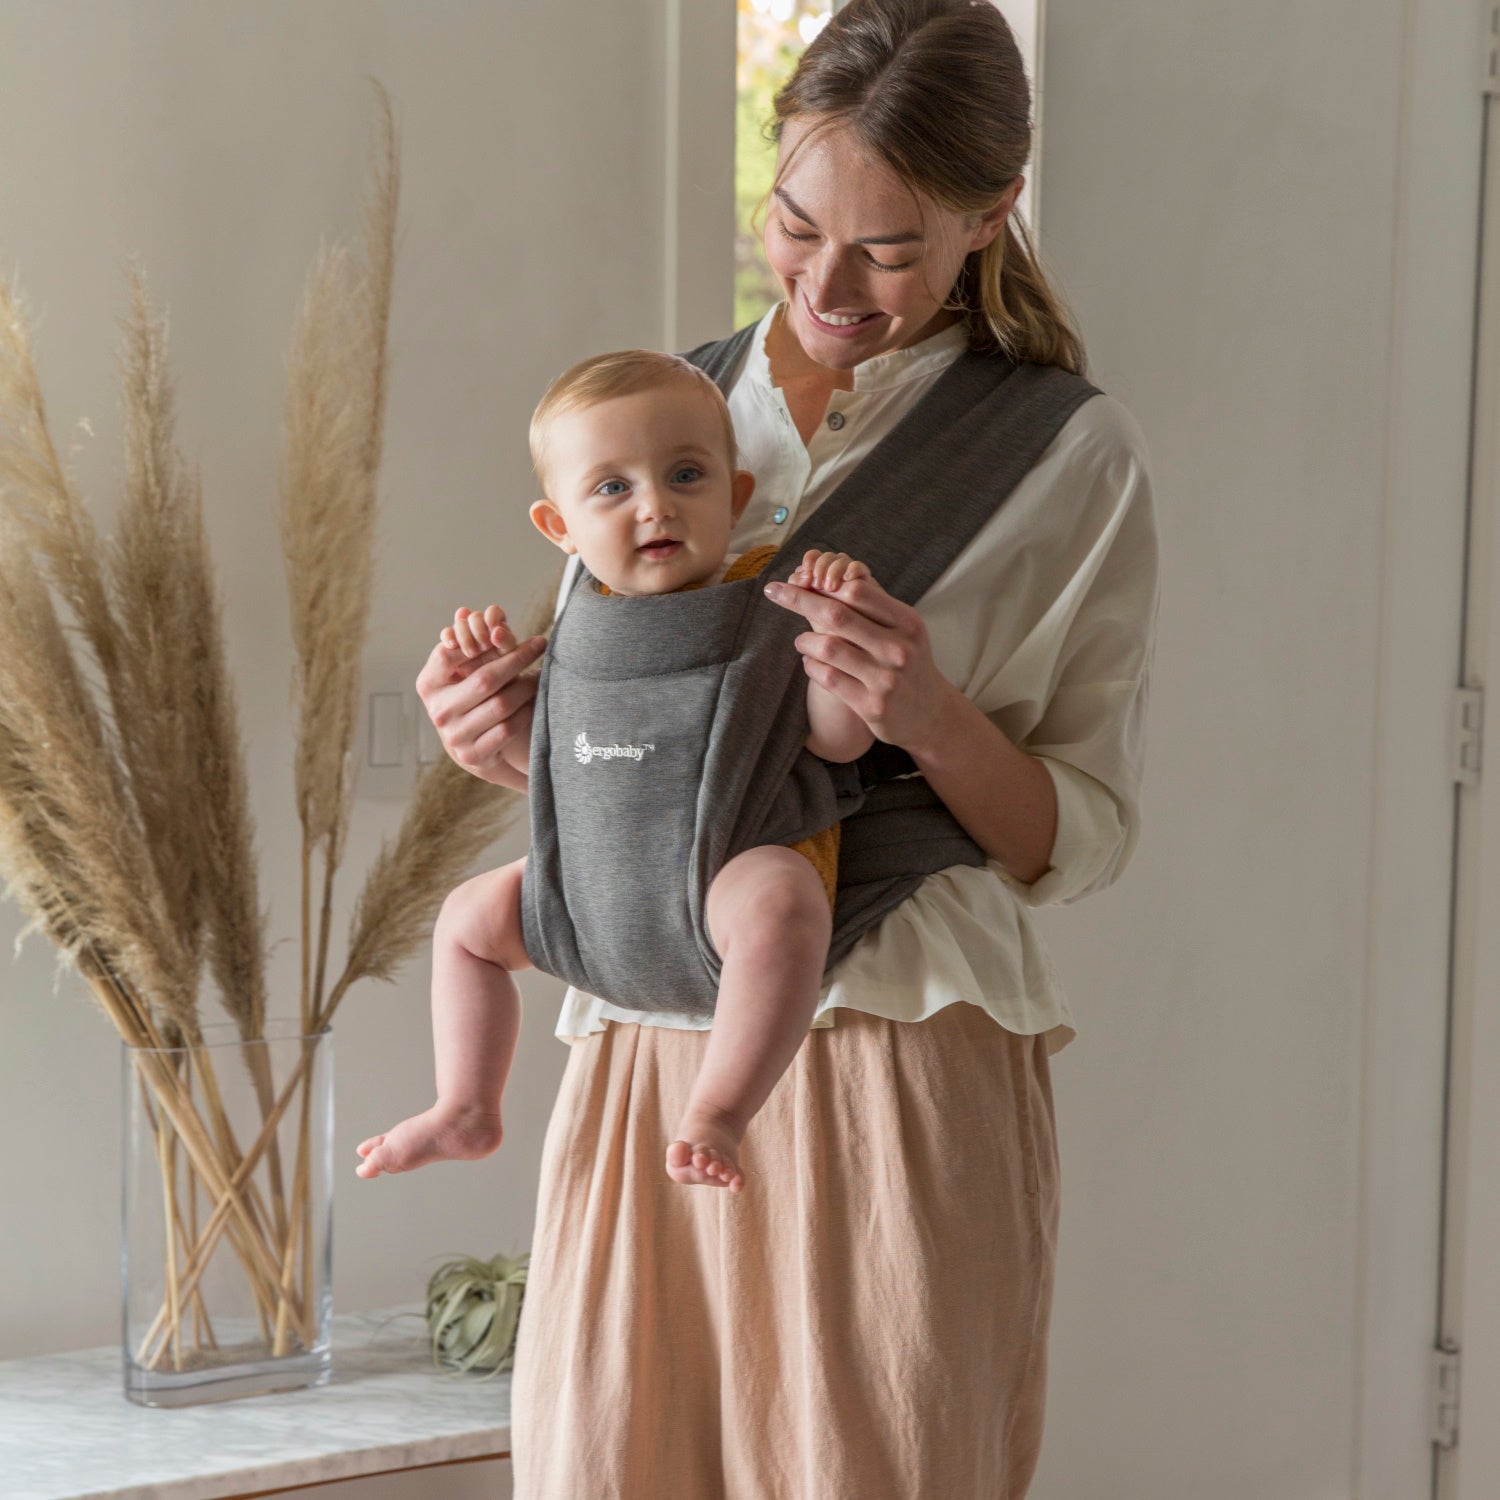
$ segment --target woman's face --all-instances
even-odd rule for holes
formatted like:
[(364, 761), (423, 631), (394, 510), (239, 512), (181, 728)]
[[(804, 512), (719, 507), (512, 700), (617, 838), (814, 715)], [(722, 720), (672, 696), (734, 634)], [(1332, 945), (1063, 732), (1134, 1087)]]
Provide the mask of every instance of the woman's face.
[[(942, 309), (969, 252), (986, 246), (1000, 230), (1024, 182), (1019, 174), (995, 209), (983, 216), (963, 216), (908, 188), (890, 169), (866, 156), (847, 128), (839, 124), (814, 132), (814, 121), (792, 117), (783, 126), (777, 165), (794, 158), (772, 193), (765, 222), (764, 249), (788, 304), (787, 324), (810, 360), (845, 370), (873, 356), (910, 345), (950, 324), (959, 314)], [(818, 315), (864, 319), (848, 326), (831, 326)], [(797, 148), (811, 130), (806, 147)]]

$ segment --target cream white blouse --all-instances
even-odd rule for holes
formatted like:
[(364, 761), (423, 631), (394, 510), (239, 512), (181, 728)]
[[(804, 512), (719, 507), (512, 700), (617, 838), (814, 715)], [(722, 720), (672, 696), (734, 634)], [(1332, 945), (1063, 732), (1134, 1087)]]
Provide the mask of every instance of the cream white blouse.
[[(1050, 868), (1026, 886), (995, 861), (936, 872), (865, 933), (824, 980), (813, 1027), (832, 1026), (832, 1008), (850, 1007), (893, 1019), (917, 1021), (954, 1002), (973, 1003), (1018, 1034), (1045, 1033), (1049, 1055), (1076, 1037), (1069, 1003), (1030, 915), (1030, 908), (1069, 903), (1110, 886), (1126, 868), (1137, 842), (1148, 684), (1158, 607), (1157, 540), (1146, 444), (1135, 420), (1120, 402), (1104, 393), (1083, 401), (1010, 496), (919, 602), (936, 666), (1014, 742), (1042, 760), (1057, 787), (1058, 823)], [(810, 443), (800, 438), (780, 389), (772, 385), (763, 341), (781, 303), (762, 318), (727, 397), (739, 445), (739, 465), (756, 474), (756, 490), (731, 535), (728, 562), (753, 547), (784, 540), (912, 406), (967, 344), (961, 322), (906, 348), (876, 356), (853, 367), (854, 390), (836, 390)], [(625, 1010), (570, 986), (554, 1034), (572, 1042), (617, 1021), (701, 1029), (711, 1024), (675, 1014)], [(573, 555), (558, 596), (565, 599), (577, 573)]]

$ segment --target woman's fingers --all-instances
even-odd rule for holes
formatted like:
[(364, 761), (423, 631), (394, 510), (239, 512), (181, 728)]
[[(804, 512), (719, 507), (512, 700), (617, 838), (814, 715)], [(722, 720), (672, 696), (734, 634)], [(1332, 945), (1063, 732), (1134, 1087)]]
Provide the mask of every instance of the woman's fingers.
[(775, 603), (804, 615), (814, 629), (823, 634), (840, 635), (859, 645), (872, 648), (893, 630), (913, 636), (920, 627), (920, 617), (914, 609), (889, 595), (873, 577), (864, 576), (846, 580), (836, 599), (813, 589), (790, 584), (767, 585), (767, 594)]
[(490, 646), (467, 660), (456, 650), (439, 642), (417, 676), (416, 689), (446, 748), (452, 753), (457, 745), (466, 744), (495, 722), (494, 713), (478, 731), (468, 721), (475, 709), (497, 695), (502, 718), (516, 711), (536, 693), (535, 676), (521, 676), (543, 653), (547, 639), (537, 635), (505, 651)]
[(416, 678), (416, 690), (448, 756), (461, 768), (493, 781), (505, 746), (519, 737), (530, 737), (539, 673), (527, 671), (544, 652), (548, 639), (540, 634), (516, 643), (500, 607), (491, 605), (482, 614), (460, 607), (452, 627), (445, 627)]
[(514, 687), (526, 696), (515, 708), (508, 709), (501, 718), (498, 697), (481, 704), (466, 727), (476, 730), (473, 740), (458, 752), (457, 762), (470, 768), (486, 766), (501, 758), (504, 745), (519, 740), (530, 741), (533, 720), (537, 678), (535, 674), (528, 674), (517, 679)]

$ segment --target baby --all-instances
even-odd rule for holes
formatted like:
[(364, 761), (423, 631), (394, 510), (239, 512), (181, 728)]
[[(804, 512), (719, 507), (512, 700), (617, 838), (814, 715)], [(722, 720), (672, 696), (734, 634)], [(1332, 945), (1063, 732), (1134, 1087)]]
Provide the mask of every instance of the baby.
[[(758, 547), (725, 566), (730, 534), (754, 491), (754, 474), (734, 468), (736, 441), (728, 406), (713, 379), (679, 356), (629, 349), (585, 360), (554, 380), (531, 418), (531, 456), (545, 496), (529, 508), (533, 523), (564, 552), (579, 554), (603, 593), (637, 597), (702, 587), (759, 572), (779, 548)], [(795, 845), (751, 847), (728, 861), (712, 881), (706, 897), (706, 924), (723, 965), (715, 1011), (699, 1073), (666, 1156), (666, 1173), (678, 1183), (744, 1187), (737, 1151), (751, 1121), (792, 1059), (813, 1020), (830, 939), (839, 829), (835, 826)], [(493, 1153), (502, 1139), (501, 1101), (519, 1030), (519, 996), (513, 973), (530, 967), (518, 908), (525, 857), (465, 882), (446, 898), (434, 929), (432, 1003), (438, 1100), (430, 1109), (358, 1144), (357, 1175), (370, 1178), (444, 1159), (471, 1159)], [(871, 747), (874, 733), (837, 695), (808, 679), (809, 750), (828, 761), (852, 761)], [(791, 582), (838, 597), (846, 581), (869, 576), (867, 567), (843, 553), (808, 551)], [(454, 625), (454, 663), (499, 644), (505, 631), (470, 614)], [(528, 770), (525, 736), (506, 743), (501, 755), (516, 768)]]

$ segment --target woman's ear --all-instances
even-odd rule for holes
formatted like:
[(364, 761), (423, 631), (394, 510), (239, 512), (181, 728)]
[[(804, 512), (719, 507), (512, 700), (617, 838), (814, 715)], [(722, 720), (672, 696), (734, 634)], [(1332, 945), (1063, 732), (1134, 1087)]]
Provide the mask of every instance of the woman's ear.
[(539, 531), (549, 540), (570, 554), (577, 550), (569, 534), (562, 514), (550, 499), (543, 497), (532, 503), (529, 509), (530, 516)]
[(980, 217), (972, 233), (969, 249), (971, 253), (988, 245), (1003, 229), (1006, 220), (1018, 199), (1026, 180), (1022, 174), (1018, 174), (994, 208)]
[(752, 495), (755, 485), (755, 475), (749, 470), (735, 470), (732, 481), (732, 498), (731, 509), (732, 519), (737, 523)]

